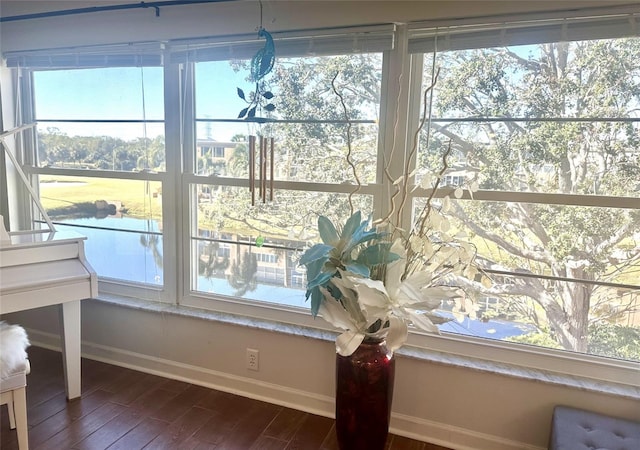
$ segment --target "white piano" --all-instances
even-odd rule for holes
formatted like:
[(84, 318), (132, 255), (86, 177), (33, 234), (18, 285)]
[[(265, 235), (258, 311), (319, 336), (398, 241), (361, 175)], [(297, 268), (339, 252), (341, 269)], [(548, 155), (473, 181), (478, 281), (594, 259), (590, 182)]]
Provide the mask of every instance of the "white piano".
[(72, 232), (51, 231), (23, 234), (14, 234), (0, 241), (0, 314), (8, 313), (52, 305), (59, 305), (63, 361), (67, 398), (70, 400), (81, 396), (80, 370), (81, 326), (80, 301), (84, 299), (97, 296), (97, 280), (96, 273), (85, 259), (84, 250), (84, 236)]

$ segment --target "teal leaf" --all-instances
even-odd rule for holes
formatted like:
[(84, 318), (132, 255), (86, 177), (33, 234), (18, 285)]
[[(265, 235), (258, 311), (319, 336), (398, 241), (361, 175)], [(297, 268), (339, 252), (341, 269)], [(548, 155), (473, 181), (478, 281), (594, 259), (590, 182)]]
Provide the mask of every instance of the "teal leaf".
[(366, 230), (367, 223), (363, 222), (354, 232), (351, 236), (349, 244), (352, 245), (356, 245), (364, 243), (376, 238), (380, 237), (378, 233), (374, 230)]
[(310, 263), (319, 259), (326, 258), (329, 253), (333, 248), (332, 246), (324, 244), (316, 244), (307, 250), (302, 256), (299, 262), (302, 265), (306, 265)]
[(249, 108), (247, 107), (243, 109), (239, 112), (238, 118), (242, 118), (246, 115)]
[(335, 246), (340, 239), (336, 229), (332, 222), (325, 216), (319, 216), (318, 221), (318, 228), (320, 236), (322, 240), (325, 244)]
[(256, 106), (254, 106), (248, 111), (247, 116), (248, 118), (252, 118), (255, 117), (256, 110)]
[(322, 294), (319, 289), (318, 290), (317, 288), (312, 291), (311, 296), (311, 312), (314, 319), (317, 315), (322, 301), (323, 301), (323, 297)]
[(268, 91), (264, 92), (263, 91), (262, 95), (265, 99), (269, 100), (273, 98), (274, 96), (274, 94), (272, 92)]
[(264, 108), (266, 111), (271, 112), (275, 110), (276, 108), (274, 104), (270, 103), (266, 105), (265, 104)]
[(310, 281), (308, 282), (307, 287), (309, 289), (313, 289), (317, 287), (324, 286), (335, 276), (335, 272), (321, 272), (320, 274)]
[(351, 263), (345, 265), (345, 269), (350, 272), (364, 277), (369, 277), (370, 273), (370, 271), (369, 267), (363, 264), (357, 263)]
[(384, 237), (384, 235), (373, 230), (364, 230), (369, 222), (363, 222), (354, 232), (351, 236), (345, 247), (343, 254), (350, 254), (353, 250), (355, 248), (360, 245), (375, 239), (380, 239)]
[(346, 239), (350, 240), (355, 231), (361, 226), (361, 211), (357, 211), (348, 219), (343, 228), (342, 235), (342, 239)]
[(387, 264), (400, 258), (400, 256), (395, 253), (390, 252), (391, 243), (379, 243), (367, 247), (359, 254), (356, 260), (357, 263), (363, 264), (369, 267), (380, 264)]
[(307, 274), (307, 280), (312, 280), (316, 278), (321, 272), (323, 268), (327, 258), (321, 258), (306, 264)]
[(241, 99), (246, 100), (244, 92), (241, 88), (237, 88), (237, 94)]

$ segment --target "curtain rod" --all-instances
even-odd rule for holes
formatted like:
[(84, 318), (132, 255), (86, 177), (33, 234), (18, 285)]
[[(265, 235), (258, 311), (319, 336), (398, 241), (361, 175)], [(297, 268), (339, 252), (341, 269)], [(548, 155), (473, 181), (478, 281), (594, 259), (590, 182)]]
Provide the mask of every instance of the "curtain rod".
[(160, 16), (160, 7), (169, 6), (178, 6), (191, 4), (210, 3), (218, 3), (235, 1), (239, 0), (174, 0), (172, 1), (163, 1), (145, 2), (117, 5), (98, 6), (54, 11), (28, 14), (5, 17), (0, 17), (0, 22), (8, 22), (42, 18), (81, 14), (117, 10), (123, 10), (143, 8), (154, 8), (156, 17)]

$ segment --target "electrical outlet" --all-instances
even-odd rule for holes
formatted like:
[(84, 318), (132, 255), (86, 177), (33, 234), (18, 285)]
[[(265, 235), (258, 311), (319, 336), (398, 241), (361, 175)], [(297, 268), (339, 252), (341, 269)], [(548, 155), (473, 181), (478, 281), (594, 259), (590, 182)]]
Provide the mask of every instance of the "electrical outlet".
[(259, 351), (256, 349), (247, 348), (246, 353), (246, 368), (250, 370), (258, 371), (259, 369)]

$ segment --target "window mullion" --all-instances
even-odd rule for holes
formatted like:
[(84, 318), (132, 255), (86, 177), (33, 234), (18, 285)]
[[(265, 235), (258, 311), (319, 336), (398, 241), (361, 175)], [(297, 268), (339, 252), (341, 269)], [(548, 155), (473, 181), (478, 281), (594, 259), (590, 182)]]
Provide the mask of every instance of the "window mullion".
[(185, 259), (180, 257), (181, 251), (182, 222), (181, 218), (183, 213), (181, 209), (180, 193), (181, 147), (181, 110), (180, 67), (176, 64), (169, 64), (164, 66), (164, 94), (165, 128), (166, 175), (163, 185), (163, 246), (164, 252), (163, 257), (165, 292), (165, 300), (171, 303), (176, 303), (180, 297), (180, 287), (182, 283), (181, 269), (185, 263)]
[(176, 199), (179, 204), (177, 214), (179, 218), (179, 253), (181, 257), (178, 286), (179, 286), (177, 302), (180, 303), (189, 296), (194, 282), (194, 277), (197, 277), (197, 271), (193, 271), (191, 266), (195, 263), (192, 254), (192, 236), (194, 227), (197, 228), (197, 210), (191, 207), (193, 199), (192, 193), (193, 185), (187, 174), (192, 174), (196, 165), (194, 151), (196, 144), (195, 78), (194, 73), (195, 69), (193, 61), (179, 65), (181, 77), (179, 81), (180, 93), (177, 106), (180, 111), (181, 128), (179, 160), (180, 164), (176, 171), (176, 179), (179, 187), (176, 191)]
[(387, 213), (393, 193), (393, 181), (399, 178), (404, 172), (409, 124), (407, 113), (410, 109), (410, 79), (411, 61), (407, 49), (408, 42), (406, 24), (397, 27), (396, 36), (396, 44), (393, 50), (386, 52), (383, 62), (383, 74), (382, 85), (378, 159), (378, 181), (382, 186), (380, 193), (375, 199), (375, 206), (376, 216), (383, 216)]

